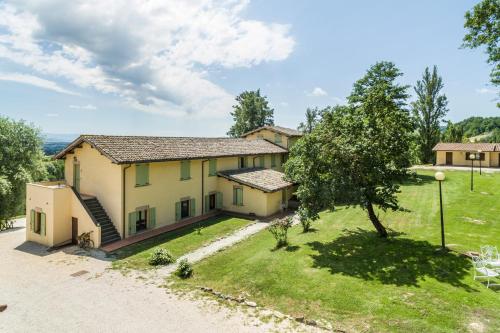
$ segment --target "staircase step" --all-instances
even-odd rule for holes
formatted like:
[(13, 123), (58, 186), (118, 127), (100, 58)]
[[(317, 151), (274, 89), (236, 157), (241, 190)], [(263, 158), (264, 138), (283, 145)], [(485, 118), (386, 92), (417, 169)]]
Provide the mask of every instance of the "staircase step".
[(84, 200), (84, 202), (94, 219), (101, 227), (101, 246), (107, 244), (120, 240), (122, 239), (116, 228), (113, 224), (107, 213), (100, 203), (96, 197), (91, 199)]

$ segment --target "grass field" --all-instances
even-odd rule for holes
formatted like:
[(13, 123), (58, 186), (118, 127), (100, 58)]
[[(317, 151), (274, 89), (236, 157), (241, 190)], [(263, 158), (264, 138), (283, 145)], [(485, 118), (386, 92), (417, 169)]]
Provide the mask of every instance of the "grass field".
[(448, 171), (443, 186), (447, 245), (454, 251), (446, 254), (436, 252), (440, 244), (439, 209), (438, 187), (432, 172), (419, 172), (419, 182), (409, 182), (403, 186), (400, 201), (406, 211), (380, 213), (381, 220), (392, 232), (389, 240), (378, 238), (364, 211), (357, 208), (340, 207), (334, 212), (323, 212), (320, 220), (315, 222), (313, 232), (303, 234), (299, 225), (290, 231), (290, 246), (279, 250), (273, 250), (275, 242), (270, 233), (263, 231), (250, 239), (195, 265), (195, 277), (186, 281), (176, 280), (177, 287), (188, 288), (203, 285), (228, 294), (236, 295), (246, 291), (258, 304), (293, 315), (304, 315), (308, 318), (329, 320), (336, 327), (350, 331), (465, 332), (474, 329), (494, 332), (500, 330), (500, 289), (492, 290), (472, 279), (472, 266), (470, 259), (460, 254), (470, 250), (478, 251), (481, 244), (492, 244), (500, 247), (500, 174), (475, 175), (475, 192), (469, 192), (469, 172)]
[[(148, 269), (153, 267), (148, 264), (148, 259), (155, 248), (159, 247), (168, 249), (175, 257), (179, 257), (204, 245), (220, 237), (231, 233), (253, 222), (252, 221), (244, 219), (225, 216), (223, 215), (199, 222), (178, 230), (162, 234), (153, 238), (137, 243), (121, 249), (113, 253), (116, 256), (117, 260), (113, 262), (113, 268), (120, 269)], [(197, 229), (202, 228), (199, 234)]]

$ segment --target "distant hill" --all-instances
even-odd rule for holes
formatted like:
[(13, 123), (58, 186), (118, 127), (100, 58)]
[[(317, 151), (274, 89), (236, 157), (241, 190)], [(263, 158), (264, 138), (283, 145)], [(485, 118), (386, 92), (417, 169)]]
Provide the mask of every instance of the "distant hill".
[(43, 133), (43, 149), (45, 154), (50, 156), (56, 154), (62, 150), (71, 142), (79, 136), (76, 134), (65, 134)]
[(470, 117), (455, 124), (463, 127), (464, 137), (469, 138), (470, 141), (481, 142), (500, 142), (500, 117)]

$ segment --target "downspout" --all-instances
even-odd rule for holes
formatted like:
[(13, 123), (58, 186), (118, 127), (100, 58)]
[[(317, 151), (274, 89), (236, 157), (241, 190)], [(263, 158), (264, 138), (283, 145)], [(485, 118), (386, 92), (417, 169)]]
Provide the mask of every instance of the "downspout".
[(208, 161), (209, 160), (202, 160), (201, 163), (201, 216), (202, 214), (203, 216), (205, 207), (204, 206), (204, 163)]
[(125, 239), (126, 231), (125, 225), (126, 223), (126, 210), (125, 212), (126, 206), (125, 208), (126, 202), (126, 169), (130, 168), (132, 164), (129, 164), (129, 165), (123, 168), (122, 179), (122, 185), (123, 183), (122, 190), (122, 235), (123, 235), (122, 239)]

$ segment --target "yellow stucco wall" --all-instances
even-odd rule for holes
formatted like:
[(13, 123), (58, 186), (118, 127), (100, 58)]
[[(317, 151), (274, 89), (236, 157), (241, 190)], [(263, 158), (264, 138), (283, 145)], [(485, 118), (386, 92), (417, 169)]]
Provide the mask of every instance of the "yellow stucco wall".
[[(26, 201), (26, 240), (36, 242), (48, 246), (53, 246), (65, 243), (71, 241), (72, 233), (72, 217), (78, 218), (78, 234), (89, 231), (93, 232), (91, 236), (96, 247), (100, 246), (100, 229), (93, 222), (70, 187), (62, 185), (54, 186), (61, 182), (44, 182), (40, 183), (27, 184)], [(31, 210), (39, 211), (46, 214), (46, 231), (45, 235), (38, 234), (31, 230), (30, 225), (30, 220)]]
[(257, 131), (246, 136), (245, 138), (249, 140), (254, 140), (259, 138), (262, 137), (262, 138), (277, 144), (285, 148), (289, 148), (289, 137), (283, 134), (278, 134), (281, 135), (282, 141), (281, 143), (276, 143), (275, 140), (275, 136), (276, 132), (266, 129), (262, 129), (258, 131)]
[(122, 166), (113, 163), (106, 157), (100, 154), (99, 150), (93, 149), (88, 143), (83, 143), (81, 148), (76, 148), (73, 154), (66, 155), (65, 166), (65, 178), (68, 184), (73, 186), (73, 167), (75, 157), (80, 163), (80, 193), (96, 196), (99, 201), (109, 216), (111, 220), (121, 235), (122, 225), (122, 199), (121, 195), (122, 179)]
[[(471, 166), (471, 161), (466, 159), (466, 151), (452, 151), (453, 154), (452, 165), (457, 166)], [(482, 166), (487, 167), (494, 166), (498, 166), (498, 153), (494, 152), (484, 152), (485, 158), (481, 163)], [(436, 165), (446, 165), (446, 151), (436, 151)], [(474, 161), (474, 165), (479, 166), (479, 161)]]

